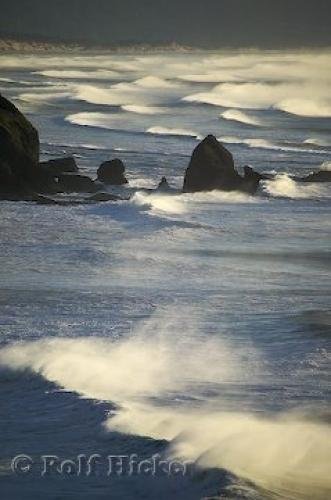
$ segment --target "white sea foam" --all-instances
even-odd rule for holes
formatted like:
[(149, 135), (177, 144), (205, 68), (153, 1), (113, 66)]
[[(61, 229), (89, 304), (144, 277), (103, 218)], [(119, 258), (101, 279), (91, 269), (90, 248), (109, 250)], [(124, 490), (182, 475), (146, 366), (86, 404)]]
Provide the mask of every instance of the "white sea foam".
[[(281, 53), (262, 51), (264, 52), (239, 53), (230, 55), (226, 54), (219, 56), (212, 56), (205, 58), (199, 64), (194, 62), (189, 65), (182, 64), (177, 66), (183, 70), (187, 69), (191, 70), (189, 74), (182, 74), (177, 77), (181, 80), (196, 82), (241, 82), (245, 83), (259, 80), (265, 82), (294, 82), (299, 86), (302, 82), (309, 81), (313, 81), (330, 80), (330, 52), (325, 52), (324, 54), (300, 53), (285, 52)], [(197, 73), (192, 73), (193, 69)]]
[(171, 82), (156, 76), (146, 76), (133, 82), (133, 84), (139, 87), (151, 89), (149, 88), (174, 88), (178, 87), (178, 84)]
[(319, 154), (323, 154), (329, 152), (325, 150), (309, 149), (302, 147), (289, 145), (285, 143), (273, 143), (269, 140), (258, 138), (245, 138), (228, 136), (224, 136), (217, 139), (221, 142), (229, 144), (239, 144), (246, 145), (251, 148), (265, 149), (288, 152), (306, 153)]
[(261, 120), (258, 119), (243, 112), (239, 110), (234, 109), (230, 109), (225, 111), (220, 115), (223, 119), (235, 121), (242, 123), (255, 126), (261, 126), (262, 124)]
[(14, 80), (10, 78), (0, 77), (0, 82), (9, 83), (15, 83), (15, 80)]
[[(255, 383), (262, 369), (259, 353), (250, 346), (232, 345), (221, 333), (216, 337), (206, 337), (194, 322), (192, 312), (170, 310), (157, 314), (138, 328), (129, 338), (117, 341), (106, 338), (45, 339), (33, 342), (22, 342), (2, 348), (0, 352), (0, 364), (15, 370), (29, 369), (64, 388), (91, 398), (116, 402), (120, 406), (105, 422), (109, 430), (167, 440), (171, 443), (169, 454), (198, 462), (200, 466), (225, 468), (260, 485), (290, 496), (300, 492), (308, 498), (322, 498), (331, 484), (329, 469), (331, 454), (329, 443), (331, 436), (330, 427), (320, 422), (311, 422), (298, 412), (276, 417), (255, 415), (238, 411), (228, 412), (222, 411), (222, 396), (208, 396), (208, 388), (215, 388), (219, 384), (244, 384)], [(166, 402), (170, 395), (177, 400), (177, 405), (168, 406)], [(188, 403), (183, 396), (187, 391), (190, 396)]]
[(271, 106), (281, 98), (283, 98), (288, 87), (284, 85), (272, 86), (261, 83), (246, 83), (234, 84), (226, 83), (215, 86), (211, 91), (194, 94), (184, 97), (183, 100), (187, 102), (198, 102), (231, 108), (264, 109)]
[(41, 92), (35, 93), (29, 92), (20, 94), (18, 98), (23, 101), (40, 104), (43, 103), (51, 103), (54, 101), (68, 99), (72, 97), (72, 92), (64, 92), (58, 91), (60, 92)]
[(257, 82), (259, 83), (226, 83), (215, 86), (211, 91), (198, 93), (189, 95), (183, 98), (183, 101), (188, 102), (204, 103), (231, 108), (254, 109), (262, 109), (275, 108), (298, 116), (307, 117), (331, 117), (331, 102), (327, 84), (323, 82), (306, 82), (299, 85), (295, 83), (288, 83), (272, 84)]
[[(91, 56), (87, 55), (53, 56), (4, 55), (0, 57), (1, 66), (7, 68), (32, 68), (44, 76), (55, 78), (64, 78), (82, 79), (92, 77), (101, 80), (116, 78), (120, 83), (105, 88), (85, 85), (75, 91), (78, 98), (95, 104), (124, 105), (158, 105), (169, 102), (172, 98), (181, 99), (185, 102), (197, 102), (238, 109), (277, 109), (296, 116), (325, 118), (331, 116), (331, 103), (329, 90), (331, 79), (329, 68), (331, 59), (330, 50), (319, 54), (311, 52), (268, 52), (254, 51), (243, 54), (234, 52), (194, 57), (180, 56), (174, 61), (174, 57), (163, 55), (125, 56), (120, 59), (114, 55)], [(189, 94), (191, 86), (187, 86), (184, 82), (208, 83), (218, 83), (211, 90)]]
[(82, 84), (76, 86), (75, 93), (75, 98), (95, 104), (126, 106), (130, 105), (138, 107), (141, 106), (151, 106), (166, 103), (171, 99), (177, 96), (180, 91), (179, 85), (158, 77), (151, 76), (147, 76), (131, 82), (126, 81), (118, 83), (105, 87)]
[(181, 200), (179, 196), (172, 196), (165, 194), (148, 194), (141, 192), (136, 192), (131, 201), (131, 202), (139, 206), (146, 206), (151, 208), (152, 213), (156, 214), (184, 214), (187, 210), (185, 203)]
[(330, 171), (331, 171), (331, 161), (325, 161), (325, 163), (324, 161), (320, 167), (321, 170)]
[(78, 85), (74, 94), (73, 97), (79, 100), (82, 100), (94, 104), (110, 105), (119, 106), (128, 103), (134, 104), (134, 101), (132, 97), (130, 98), (125, 92), (121, 92), (113, 86), (106, 88), (99, 87), (92, 85), (85, 85)]
[(118, 57), (109, 55), (77, 55), (71, 54), (67, 56), (63, 55), (37, 55), (13, 54), (11, 55), (1, 55), (0, 60), (1, 66), (5, 68), (23, 68), (36, 70), (49, 69), (59, 70), (68, 69), (69, 71), (73, 68), (84, 69), (88, 68), (96, 70), (100, 68), (123, 72), (133, 72), (141, 70), (141, 66), (135, 61), (134, 57), (122, 57), (120, 61)]
[(331, 117), (331, 102), (327, 96), (319, 98), (312, 98), (307, 96), (302, 98), (297, 98), (293, 96), (292, 98), (284, 99), (277, 103), (275, 103), (274, 107), (281, 110), (298, 116), (305, 117), (312, 117), (327, 118)]
[(148, 106), (138, 105), (124, 105), (120, 107), (125, 111), (126, 111), (138, 114), (147, 115), (163, 114), (169, 112), (165, 107)]
[(142, 206), (150, 207), (151, 213), (156, 215), (177, 214), (193, 214), (204, 210), (210, 208), (210, 204), (217, 204), (258, 203), (260, 200), (244, 193), (234, 191), (230, 192), (216, 190), (207, 192), (187, 193), (177, 194), (155, 193), (148, 194), (143, 192), (136, 192), (130, 202)]
[(150, 134), (161, 135), (182, 136), (192, 137), (193, 138), (200, 139), (201, 137), (199, 134), (191, 130), (178, 128), (171, 128), (159, 126), (153, 126), (146, 130), (146, 132)]
[[(229, 342), (219, 337), (205, 337), (198, 329), (192, 318), (185, 321), (186, 311), (174, 309), (170, 312), (158, 312), (149, 320), (138, 326), (131, 337), (118, 341), (113, 341), (108, 338), (46, 339), (34, 342), (20, 342), (12, 346), (0, 350), (0, 364), (17, 369), (25, 369), (29, 368), (64, 387), (88, 396), (124, 403), (149, 394), (150, 396), (165, 394), (172, 390), (180, 391), (190, 384), (217, 381), (232, 381), (240, 379), (244, 380), (245, 375), (239, 361), (250, 356), (256, 364), (255, 353), (240, 348), (232, 350)], [(180, 328), (181, 334), (177, 335), (174, 327), (179, 316), (183, 316)]]
[(52, 78), (67, 79), (111, 79), (109, 80), (119, 77), (120, 73), (114, 71), (101, 69), (97, 70), (73, 70), (65, 69), (63, 70), (58, 69), (54, 70), (46, 70), (33, 73)]
[(331, 147), (331, 139), (327, 139), (320, 137), (309, 137), (303, 141), (305, 145), (306, 144), (310, 145), (315, 145), (321, 147)]
[(224, 69), (219, 71), (206, 71), (205, 73), (195, 74), (189, 74), (183, 75), (176, 77), (180, 80), (191, 82), (200, 83), (207, 83), (228, 82), (232, 82), (241, 81), (241, 78), (229, 70)]
[(266, 181), (263, 182), (263, 188), (265, 192), (274, 197), (278, 197), (298, 199), (320, 198), (327, 197), (327, 198), (331, 197), (330, 189), (325, 185), (318, 183), (303, 183), (297, 182), (290, 178), (287, 174), (283, 173), (276, 176), (274, 180)]
[[(152, 179), (149, 177), (138, 177), (134, 178), (130, 177), (130, 187), (135, 188), (140, 188), (153, 189), (157, 186), (157, 182), (156, 182)], [(133, 196), (136, 197), (136, 194)]]
[(122, 117), (115, 113), (87, 112), (81, 112), (66, 116), (65, 120), (73, 124), (78, 125), (94, 127), (110, 129), (114, 129), (118, 128), (118, 124)]
[(217, 467), (224, 468), (250, 480), (259, 485), (276, 493), (277, 498), (325, 499), (331, 485), (328, 464), (331, 457), (329, 442), (331, 435), (330, 428), (325, 424), (308, 422), (301, 414), (281, 415), (277, 418), (260, 417), (246, 413), (216, 411), (205, 402), (199, 409), (175, 409), (171, 410), (144, 405), (131, 405), (108, 420), (107, 426), (110, 430), (153, 437), (155, 439), (166, 439), (172, 443), (170, 452), (174, 456), (196, 461), (203, 467)]
[(243, 144), (248, 146), (251, 148), (272, 149), (279, 150), (286, 149), (279, 146), (278, 146), (265, 139), (251, 138), (247, 139), (245, 138), (228, 136), (225, 136), (218, 138), (219, 141), (224, 143), (233, 144)]
[(87, 143), (83, 143), (57, 142), (41, 141), (41, 145), (60, 147), (69, 148), (77, 148), (91, 150), (107, 150), (111, 148), (109, 148), (105, 146), (95, 144)]

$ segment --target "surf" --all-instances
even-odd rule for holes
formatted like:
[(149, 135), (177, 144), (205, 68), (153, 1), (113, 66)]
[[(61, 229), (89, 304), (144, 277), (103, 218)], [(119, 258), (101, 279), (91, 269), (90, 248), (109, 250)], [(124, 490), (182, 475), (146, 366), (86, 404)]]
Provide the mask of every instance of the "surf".
[[(322, 498), (331, 486), (328, 469), (331, 453), (328, 441), (331, 437), (330, 428), (321, 421), (315, 420), (299, 410), (272, 415), (268, 414), (255, 414), (250, 411), (227, 410), (222, 388), (229, 384), (236, 384), (239, 390), (245, 390), (245, 384), (257, 383), (263, 373), (263, 363), (259, 351), (233, 342), (222, 334), (206, 336), (188, 310), (176, 310), (157, 311), (150, 319), (137, 326), (130, 335), (122, 339), (102, 338), (56, 338), (14, 343), (0, 350), (0, 362), (3, 368), (18, 371), (30, 370), (68, 391), (72, 391), (81, 396), (114, 403), (118, 406), (104, 421), (105, 428), (110, 431), (168, 441), (168, 456), (192, 460), (200, 468), (223, 468), (268, 490), (296, 498)], [(177, 322), (180, 316), (183, 320), (180, 326)]]

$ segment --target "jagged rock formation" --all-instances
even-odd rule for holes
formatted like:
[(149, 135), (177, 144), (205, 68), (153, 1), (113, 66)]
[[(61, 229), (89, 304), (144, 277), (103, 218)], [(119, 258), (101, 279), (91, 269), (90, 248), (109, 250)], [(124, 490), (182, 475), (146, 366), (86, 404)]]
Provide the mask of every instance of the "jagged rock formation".
[(246, 168), (244, 177), (240, 176), (235, 168), (232, 154), (212, 135), (208, 135), (194, 150), (188, 167), (185, 174), (183, 189), (184, 192), (191, 192), (217, 190), (232, 191), (234, 190), (246, 192), (250, 194), (254, 194), (258, 187), (260, 178), (251, 168)]

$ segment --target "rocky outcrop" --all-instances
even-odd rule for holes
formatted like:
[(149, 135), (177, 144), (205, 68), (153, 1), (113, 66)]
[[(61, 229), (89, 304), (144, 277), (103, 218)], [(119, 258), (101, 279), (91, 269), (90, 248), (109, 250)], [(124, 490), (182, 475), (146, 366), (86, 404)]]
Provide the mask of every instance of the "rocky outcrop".
[(331, 170), (321, 170), (319, 171), (313, 172), (305, 177), (301, 178), (295, 178), (295, 180), (302, 182), (331, 182)]
[(39, 143), (39, 138), (38, 133), (32, 125), (12, 103), (0, 95), (0, 197), (5, 199), (16, 198), (24, 198), (33, 187), (38, 177)]
[(54, 194), (60, 192), (67, 191), (66, 189), (64, 190), (59, 181), (59, 176), (69, 173), (70, 174), (78, 172), (78, 168), (75, 159), (72, 157), (65, 157), (63, 158), (59, 158), (39, 163), (38, 174), (38, 181), (36, 181), (36, 186), (35, 186), (37, 190), (48, 194)]
[(84, 192), (89, 193), (97, 192), (97, 188), (93, 180), (86, 176), (75, 174), (66, 173), (58, 176), (58, 187), (59, 191), (67, 193), (77, 192), (78, 193)]
[(275, 175), (267, 173), (262, 173), (255, 171), (252, 167), (248, 166), (244, 166), (244, 179), (248, 180), (253, 179), (258, 180), (256, 181), (265, 180), (270, 180), (274, 179)]
[(97, 174), (98, 180), (106, 184), (115, 185), (122, 185), (128, 183), (128, 182), (124, 175), (125, 171), (125, 167), (123, 163), (120, 159), (114, 159), (109, 161), (103, 162), (98, 169)]
[(158, 185), (156, 189), (157, 191), (166, 192), (172, 191), (172, 189), (169, 185), (167, 180), (166, 177), (162, 177), (161, 180)]
[(103, 192), (99, 192), (95, 194), (88, 198), (88, 200), (96, 202), (101, 202), (116, 201), (123, 200), (123, 198), (119, 196), (109, 193)]
[(236, 190), (245, 192), (250, 194), (254, 194), (258, 187), (260, 179), (258, 174), (253, 171), (250, 167), (246, 168), (245, 176), (241, 177), (235, 168), (232, 155), (213, 135), (208, 135), (194, 150), (188, 167), (185, 174), (183, 189), (184, 192), (191, 192), (217, 190), (230, 191)]
[(21, 200), (42, 203), (59, 203), (56, 201), (41, 195), (40, 193), (55, 194), (59, 192), (95, 193), (97, 188), (93, 181), (88, 177), (77, 174), (78, 168), (73, 157), (61, 158), (39, 163), (39, 140), (38, 133), (32, 125), (12, 103), (0, 95), (0, 199), (15, 201)]
[(75, 158), (71, 156), (72, 157), (67, 157), (52, 159), (44, 162), (40, 162), (39, 165), (42, 169), (44, 169), (54, 176), (59, 175), (65, 173), (78, 173), (78, 167), (76, 163)]

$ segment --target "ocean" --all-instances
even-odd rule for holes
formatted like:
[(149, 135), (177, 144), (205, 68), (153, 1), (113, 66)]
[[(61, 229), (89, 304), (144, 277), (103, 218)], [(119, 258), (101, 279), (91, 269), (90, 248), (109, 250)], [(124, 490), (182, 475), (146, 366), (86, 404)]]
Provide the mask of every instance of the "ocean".
[[(330, 463), (331, 455), (330, 406), (330, 285), (331, 185), (326, 183), (297, 183), (289, 177), (331, 167), (331, 51), (246, 51), (210, 51), (142, 53), (1, 54), (0, 92), (15, 103), (39, 131), (42, 161), (73, 154), (82, 173), (95, 177), (100, 162), (117, 157), (124, 161), (129, 185), (112, 190), (131, 199), (93, 205), (49, 206), (23, 202), (1, 202), (0, 378), (1, 420), (0, 486), (2, 500), (75, 499), (181, 500), (220, 499), (326, 499), (331, 497)], [(194, 148), (206, 134), (213, 134), (232, 152), (238, 169), (248, 164), (258, 171), (275, 173), (275, 181), (263, 181), (256, 196), (233, 192), (181, 193), (184, 173)], [(176, 191), (170, 194), (145, 191), (156, 186), (163, 175)]]

